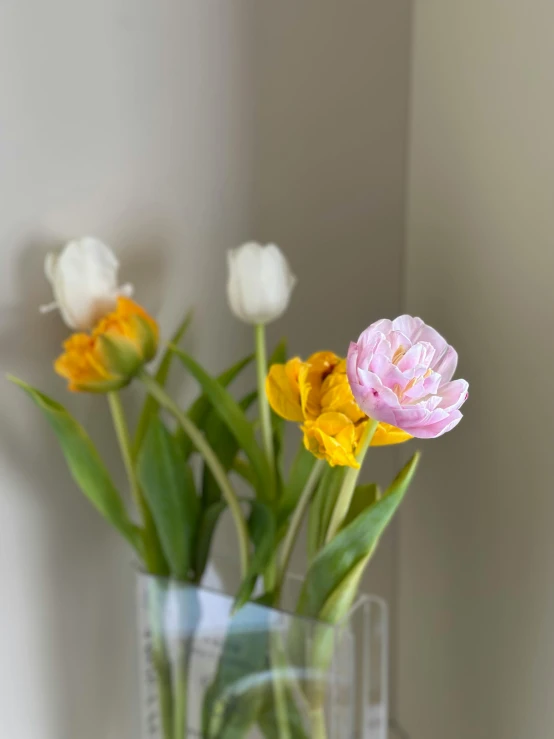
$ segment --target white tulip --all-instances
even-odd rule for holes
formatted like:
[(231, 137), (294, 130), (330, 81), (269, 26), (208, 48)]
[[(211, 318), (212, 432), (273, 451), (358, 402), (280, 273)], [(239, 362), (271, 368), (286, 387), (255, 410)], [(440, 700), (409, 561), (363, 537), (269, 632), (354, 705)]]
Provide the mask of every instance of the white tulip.
[(228, 299), (232, 311), (240, 319), (249, 324), (263, 325), (278, 319), (287, 309), (296, 280), (282, 251), (274, 244), (263, 246), (257, 243), (248, 243), (228, 252), (228, 260), (229, 274), (227, 286)]
[(41, 312), (45, 313), (58, 308), (63, 319), (70, 328), (85, 331), (92, 329), (99, 319), (114, 309), (118, 295), (130, 296), (134, 290), (130, 284), (118, 287), (117, 281), (119, 262), (110, 248), (99, 240), (89, 236), (69, 242), (59, 253), (48, 253), (45, 262), (45, 273), (52, 286), (55, 302), (40, 308)]

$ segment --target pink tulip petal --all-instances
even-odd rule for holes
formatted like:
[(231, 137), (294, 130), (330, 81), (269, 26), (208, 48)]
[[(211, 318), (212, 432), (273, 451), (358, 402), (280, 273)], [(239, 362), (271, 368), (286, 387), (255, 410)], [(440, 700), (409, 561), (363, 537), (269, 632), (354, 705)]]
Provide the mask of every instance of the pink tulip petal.
[(413, 317), (408, 315), (404, 315), (395, 319), (392, 323), (393, 330), (402, 332), (406, 336), (413, 341), (413, 337), (423, 324), (422, 319)]
[(435, 356), (439, 356), (444, 352), (448, 345), (445, 339), (434, 329), (426, 324), (422, 324), (413, 338), (413, 341), (430, 343), (435, 348)]
[(387, 337), (390, 343), (391, 347), (391, 360), (395, 354), (400, 350), (404, 355), (412, 346), (412, 342), (408, 336), (402, 332), (398, 331), (392, 331)]
[(426, 347), (422, 344), (413, 344), (398, 362), (399, 369), (403, 372), (414, 368), (420, 365), (426, 354)]
[(387, 335), (391, 331), (393, 327), (393, 323), (388, 319), (381, 319), (370, 326), (367, 330), (361, 334), (360, 340), (367, 333), (371, 334), (376, 333), (381, 333)]
[[(412, 430), (422, 427), (431, 421), (433, 416), (437, 411), (432, 411), (423, 404), (417, 406), (397, 408), (394, 412), (395, 421), (394, 425), (414, 435)], [(440, 410), (439, 412), (445, 416), (448, 414)]]
[(431, 365), (433, 370), (439, 373), (442, 377), (444, 382), (449, 382), (452, 378), (456, 369), (458, 361), (458, 355), (455, 349), (451, 346), (447, 346), (443, 353), (439, 357), (433, 365)]
[(377, 375), (380, 379), (383, 385), (384, 385), (392, 390), (397, 384), (402, 390), (408, 382), (408, 381), (398, 367), (391, 362), (390, 359), (382, 355), (374, 355), (370, 364), (368, 370)]
[(433, 424), (430, 424), (410, 432), (414, 437), (423, 439), (436, 438), (443, 435), (457, 426), (464, 415), (458, 410), (454, 410), (445, 418)]
[(437, 373), (433, 373), (428, 377), (420, 376), (419, 380), (410, 388), (404, 391), (404, 399), (415, 400), (419, 400), (431, 396), (435, 396), (439, 390), (441, 378)]
[(381, 381), (380, 377), (368, 370), (358, 369), (358, 376), (360, 385), (363, 389), (365, 395), (369, 393), (375, 398), (379, 398), (379, 403), (385, 402), (393, 408), (400, 407), (400, 403), (397, 395)]
[(468, 394), (468, 385), (467, 381), (461, 379), (443, 384), (438, 392), (441, 397), (440, 407), (448, 411), (457, 409), (466, 401)]

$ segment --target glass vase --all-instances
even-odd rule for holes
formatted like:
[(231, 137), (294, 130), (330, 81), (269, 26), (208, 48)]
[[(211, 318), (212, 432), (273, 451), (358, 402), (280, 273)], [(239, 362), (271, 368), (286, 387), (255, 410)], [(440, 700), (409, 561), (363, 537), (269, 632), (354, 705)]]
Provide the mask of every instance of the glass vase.
[[(387, 607), (380, 598), (360, 595), (344, 622), (334, 626), (265, 605), (254, 600), (237, 610), (220, 567), (211, 567), (202, 587), (144, 575), (139, 575), (139, 601), (143, 688), (142, 739), (386, 739), (388, 719), (387, 690), (388, 670)], [(284, 590), (284, 601), (294, 601), (301, 584), (300, 578), (289, 577)]]

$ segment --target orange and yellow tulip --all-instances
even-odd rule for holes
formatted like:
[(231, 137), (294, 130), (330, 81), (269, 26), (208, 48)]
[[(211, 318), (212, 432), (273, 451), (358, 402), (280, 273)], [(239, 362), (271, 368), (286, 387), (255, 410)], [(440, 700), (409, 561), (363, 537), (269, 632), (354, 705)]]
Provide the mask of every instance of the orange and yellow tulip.
[(64, 344), (64, 353), (55, 361), (55, 369), (58, 374), (67, 379), (69, 390), (77, 392), (105, 393), (119, 389), (127, 385), (143, 366), (155, 356), (158, 344), (158, 327), (156, 321), (136, 303), (127, 297), (120, 296), (117, 300), (116, 310), (104, 317), (96, 326), (91, 334), (83, 333), (74, 333)]

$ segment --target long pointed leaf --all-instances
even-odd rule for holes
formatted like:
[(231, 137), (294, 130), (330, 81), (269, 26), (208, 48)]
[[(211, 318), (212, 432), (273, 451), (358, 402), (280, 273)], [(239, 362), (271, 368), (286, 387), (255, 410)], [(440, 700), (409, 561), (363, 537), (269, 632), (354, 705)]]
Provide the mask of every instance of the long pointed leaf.
[[(134, 457), (137, 458), (152, 418), (157, 412), (159, 408), (159, 404), (151, 395), (147, 395), (138, 421), (133, 448)], [(164, 352), (161, 362), (155, 376), (156, 381), (163, 387), (165, 387), (174, 356), (174, 353), (168, 346)], [(170, 345), (174, 345), (179, 343), (188, 329), (192, 321), (193, 313), (192, 309), (189, 310), (171, 338)]]
[(279, 503), (279, 523), (284, 525), (295, 508), (309, 478), (316, 461), (314, 455), (310, 452), (301, 444), (293, 461), (289, 474), (289, 478), (284, 491), (283, 496)]
[[(239, 450), (239, 446), (235, 437), (221, 419), (214, 409), (212, 409), (205, 426), (205, 433), (208, 443), (212, 446), (225, 470), (230, 470)], [(209, 505), (221, 499), (221, 491), (213, 475), (205, 464), (204, 471), (202, 491), (203, 506)], [(242, 410), (247, 411), (257, 398), (257, 391), (251, 391), (238, 403)]]
[(56, 434), (71, 475), (81, 490), (100, 514), (120, 532), (142, 556), (142, 532), (130, 519), (120, 496), (95, 447), (84, 429), (70, 414), (64, 407), (35, 388), (16, 378), (8, 378), (23, 389), (41, 410)]
[(200, 516), (195, 555), (194, 572), (195, 582), (200, 583), (205, 571), (210, 553), (211, 545), (214, 533), (221, 515), (226, 508), (226, 504), (222, 501), (218, 501), (202, 511)]
[(299, 604), (299, 614), (320, 619), (324, 615), (334, 622), (340, 619), (348, 609), (355, 595), (360, 573), (363, 569), (362, 563), (367, 562), (384, 530), (400, 504), (415, 473), (419, 459), (419, 453), (416, 453), (396, 478), (380, 500), (364, 510), (347, 526), (340, 531), (317, 555), (309, 569), (302, 591)]
[[(200, 528), (197, 541), (197, 551), (195, 569), (197, 581), (201, 577), (205, 569), (211, 546), (213, 535), (221, 514), (226, 507), (222, 500), (222, 492), (211, 471), (204, 464), (201, 505), (202, 509)], [(205, 424), (206, 439), (217, 455), (225, 471), (230, 470), (238, 453), (238, 445), (234, 437), (220, 419), (212, 408)], [(240, 403), (242, 408), (246, 410), (256, 398), (258, 393), (254, 392), (247, 395)]]
[(251, 558), (248, 572), (244, 578), (236, 598), (234, 607), (237, 611), (250, 599), (257, 580), (258, 576), (264, 573), (275, 552), (276, 540), (276, 526), (275, 515), (268, 505), (254, 500), (251, 503), (252, 508), (248, 523), (249, 532), (255, 547), (255, 551)]
[(239, 405), (218, 380), (207, 373), (190, 355), (176, 347), (173, 348), (187, 369), (201, 385), (216, 411), (235, 437), (251, 464), (257, 479), (257, 492), (261, 498), (271, 499), (273, 495), (274, 480), (265, 456), (255, 437), (252, 425)]
[(193, 562), (199, 514), (199, 500), (196, 493), (192, 471), (182, 456), (181, 451), (175, 439), (166, 428), (158, 416), (154, 416), (151, 420), (142, 447), (138, 462), (138, 470), (139, 480), (151, 510), (165, 555), (170, 565), (172, 575), (181, 580), (188, 580)]
[(343, 482), (348, 468), (337, 466), (328, 468), (325, 473), (321, 485), (321, 498), (322, 504), (320, 514), (318, 548), (321, 548), (325, 542), (333, 511)]
[[(199, 429), (203, 430), (212, 408), (212, 404), (207, 394), (203, 392), (192, 404), (188, 411), (188, 416)], [(253, 361), (254, 355), (251, 354), (240, 360), (218, 376), (217, 381), (225, 388)], [(182, 447), (185, 457), (188, 458), (193, 451), (193, 446), (188, 437), (184, 433), (180, 426), (176, 434)]]
[(374, 483), (370, 483), (357, 486), (354, 493), (349, 509), (341, 528), (344, 528), (357, 518), (363, 511), (371, 506), (381, 498), (381, 491), (378, 485)]
[(249, 729), (256, 720), (262, 706), (272, 676), (268, 658), (271, 610), (251, 602), (246, 607), (235, 613), (230, 622), (214, 680), (206, 692), (203, 707), (203, 729), (202, 736), (206, 739), (239, 739), (247, 735)]

